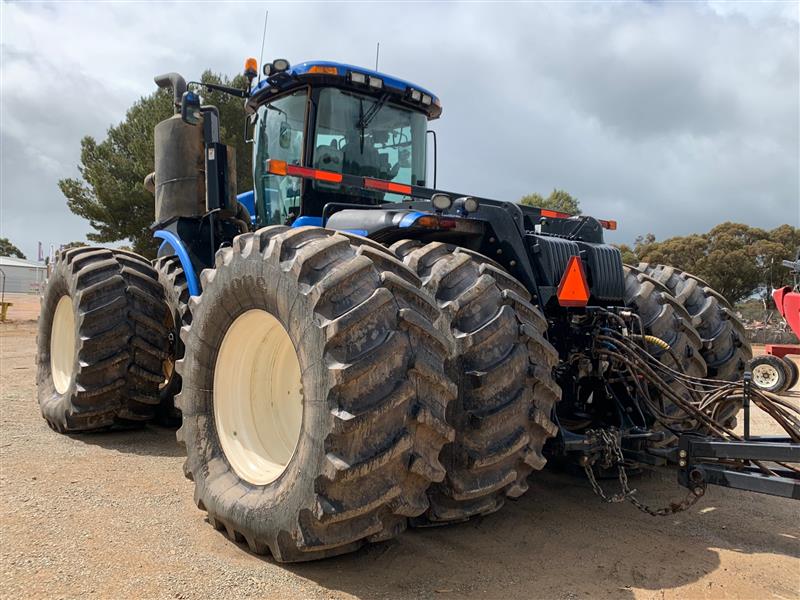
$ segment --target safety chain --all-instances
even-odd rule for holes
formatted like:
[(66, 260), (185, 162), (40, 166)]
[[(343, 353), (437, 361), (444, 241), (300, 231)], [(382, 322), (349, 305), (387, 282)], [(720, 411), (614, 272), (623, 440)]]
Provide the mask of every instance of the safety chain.
[(619, 444), (616, 429), (606, 429), (590, 430), (585, 433), (590, 441), (596, 441), (600, 443), (603, 452), (597, 462), (603, 468), (617, 467), (621, 491), (611, 496), (607, 495), (597, 481), (594, 472), (592, 464), (587, 460), (584, 464), (584, 469), (594, 492), (604, 501), (608, 503), (620, 503), (626, 500), (630, 502), (639, 510), (653, 516), (666, 516), (684, 511), (694, 505), (705, 492), (705, 483), (696, 484), (684, 499), (679, 502), (672, 502), (666, 507), (655, 509), (643, 503), (635, 495), (638, 491), (629, 487), (627, 474), (624, 465), (624, 457)]

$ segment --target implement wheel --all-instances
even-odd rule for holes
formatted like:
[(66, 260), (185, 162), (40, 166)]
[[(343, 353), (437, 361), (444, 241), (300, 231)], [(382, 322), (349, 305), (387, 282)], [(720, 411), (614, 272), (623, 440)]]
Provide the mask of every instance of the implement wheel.
[(475, 515), (489, 514), (501, 508), (506, 498), (517, 498), (528, 490), (527, 477), (532, 471), (542, 469), (546, 461), (542, 453), (544, 443), (558, 431), (549, 418), (554, 405), (560, 398), (561, 391), (550, 373), (558, 361), (557, 352), (544, 337), (548, 324), (539, 309), (531, 305), (527, 290), (491, 260), (467, 250), (439, 242), (423, 245), (416, 241), (400, 241), (390, 248), (420, 276), (425, 288), (435, 296), (441, 315), (437, 324), (450, 343), (449, 375), (458, 385), (458, 399), (448, 412), (448, 421), (456, 430), (456, 439), (443, 450), (442, 459), (448, 470), (445, 481), (430, 487), (430, 510), (414, 524), (425, 525), (464, 520)]
[(177, 364), (183, 387), (175, 402), (184, 414), (178, 437), (187, 448), (186, 475), (195, 482), (195, 502), (208, 513), (208, 522), (257, 553), (269, 552), (279, 561), (305, 561), (349, 552), (368, 542), (389, 539), (404, 529), (408, 518), (423, 514), (428, 507), (426, 489), (446, 473), (438, 458), (442, 446), (454, 437), (444, 413), (456, 390), (443, 371), (447, 345), (431, 324), (437, 310), (401, 263), (374, 259), (370, 246), (357, 247), (346, 237), (322, 228), (277, 226), (238, 236), (231, 247), (217, 251), (216, 268), (202, 272), (203, 294), (190, 300), (192, 324), (184, 329), (185, 355)]
[(162, 379), (162, 362), (166, 355), (167, 334), (164, 325), (166, 308), (161, 287), (147, 260), (133, 253), (94, 247), (81, 247), (59, 253), (43, 296), (37, 341), (37, 392), (42, 414), (52, 428), (63, 433), (91, 431), (139, 425), (153, 417), (158, 400), (158, 386)]
[(783, 359), (776, 356), (768, 355), (763, 355), (755, 358), (750, 361), (750, 367), (752, 371), (752, 382), (760, 389), (770, 392), (777, 393), (785, 390), (793, 377), (794, 373)]

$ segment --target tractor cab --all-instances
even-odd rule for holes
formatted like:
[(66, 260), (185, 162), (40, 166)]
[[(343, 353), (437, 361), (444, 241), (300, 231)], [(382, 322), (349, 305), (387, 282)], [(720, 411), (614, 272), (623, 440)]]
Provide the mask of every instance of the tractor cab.
[[(401, 201), (408, 186), (426, 187), (427, 122), (441, 115), (441, 103), (433, 94), (417, 85), (371, 70), (340, 63), (315, 61), (290, 66), (287, 61), (279, 60), (264, 66), (267, 78), (254, 87), (247, 102), (247, 109), (253, 130), (254, 150), (253, 166), (255, 219), (257, 226), (280, 224), (321, 224), (324, 206), (332, 203), (374, 205)], [(371, 189), (349, 186), (354, 177), (378, 181)], [(299, 177), (286, 177), (285, 169), (294, 170)], [(319, 171), (320, 177), (307, 176)]]

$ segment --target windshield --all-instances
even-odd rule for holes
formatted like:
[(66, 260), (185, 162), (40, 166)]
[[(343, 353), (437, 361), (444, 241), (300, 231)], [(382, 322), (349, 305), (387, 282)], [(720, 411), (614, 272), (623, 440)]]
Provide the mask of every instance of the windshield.
[[(314, 148), (313, 167), (346, 174), (370, 177), (406, 184), (425, 186), (425, 155), (427, 119), (425, 115), (390, 104), (383, 99), (378, 99), (334, 88), (326, 88), (320, 92), (317, 110)], [(384, 201), (400, 201), (404, 197), (397, 194), (385, 194)]]
[(258, 108), (253, 162), (257, 220), (260, 225), (287, 223), (292, 215), (297, 216), (300, 212), (301, 180), (297, 178), (272, 175), (266, 172), (266, 160), (273, 159), (285, 161), (289, 164), (301, 165), (303, 158), (304, 135), (308, 93), (306, 88), (275, 100)]

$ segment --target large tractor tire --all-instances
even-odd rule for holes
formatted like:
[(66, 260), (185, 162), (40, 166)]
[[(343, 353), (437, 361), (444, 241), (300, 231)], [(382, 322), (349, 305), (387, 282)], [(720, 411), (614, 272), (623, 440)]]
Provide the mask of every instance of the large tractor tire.
[(642, 263), (637, 268), (667, 287), (676, 299), (694, 319), (694, 324), (703, 341), (701, 352), (706, 364), (709, 378), (728, 381), (740, 380), (752, 355), (752, 351), (743, 324), (736, 316), (728, 301), (699, 278), (670, 266)]
[[(670, 368), (694, 377), (706, 377), (706, 366), (701, 354), (702, 342), (700, 336), (693, 326), (691, 317), (665, 286), (643, 273), (632, 267), (624, 266), (625, 286), (624, 301), (640, 317), (645, 335), (655, 336), (670, 346), (669, 351), (655, 344), (647, 344), (647, 350), (662, 363)], [(676, 377), (662, 372), (663, 377), (673, 390), (687, 401), (692, 401), (692, 396)], [(687, 417), (684, 421), (671, 425), (670, 430), (694, 430), (697, 426), (696, 420)], [(665, 414), (676, 416), (680, 413), (678, 407), (666, 398), (662, 398)], [(677, 442), (677, 438), (665, 429), (666, 438), (658, 445), (670, 446)], [(661, 395), (658, 390), (653, 390), (653, 394), (657, 397)], [(664, 429), (658, 425), (657, 429)]]
[(184, 416), (178, 437), (187, 448), (186, 475), (195, 482), (195, 501), (212, 525), (259, 554), (269, 552), (280, 562), (306, 561), (346, 553), (368, 542), (389, 539), (404, 529), (408, 519), (428, 510), (427, 487), (446, 476), (438, 454), (455, 433), (446, 422), (446, 408), (457, 391), (445, 374), (446, 342), (433, 326), (437, 308), (399, 261), (389, 261), (368, 245), (354, 246), (347, 237), (322, 228), (273, 226), (236, 237), (231, 247), (218, 250), (215, 268), (202, 271), (203, 294), (190, 300), (192, 324), (184, 328), (185, 355), (176, 365), (183, 381), (176, 403)]
[(163, 378), (162, 362), (166, 356), (165, 304), (161, 287), (148, 261), (134, 253), (95, 247), (82, 247), (59, 253), (43, 295), (37, 340), (37, 375), (38, 399), (43, 416), (52, 428), (63, 433), (84, 432), (139, 425), (151, 419), (159, 402), (158, 389)]
[(159, 403), (157, 411), (157, 420), (162, 426), (175, 427), (180, 425), (180, 411), (175, 407), (174, 398), (181, 390), (181, 378), (175, 368), (175, 363), (184, 356), (184, 346), (180, 336), (181, 327), (191, 324), (191, 315), (188, 304), (190, 295), (187, 280), (179, 258), (175, 256), (167, 256), (156, 259), (153, 264), (163, 289), (168, 310), (168, 338), (169, 344), (168, 355), (164, 362), (164, 370), (165, 378), (159, 389)]
[(648, 350), (663, 363), (672, 368), (694, 377), (705, 377), (707, 373), (706, 365), (701, 353), (702, 345), (701, 337), (693, 325), (693, 319), (667, 288), (654, 279), (634, 268), (626, 266), (624, 270), (625, 276), (625, 286), (624, 299), (627, 306), (632, 308), (641, 319), (646, 334), (655, 336), (668, 344), (672, 352), (654, 345), (649, 345)]
[(541, 452), (546, 440), (556, 434), (557, 429), (550, 418), (554, 403), (560, 399), (561, 390), (552, 378), (552, 369), (558, 362), (558, 353), (545, 338), (547, 322), (539, 310), (530, 304), (530, 295), (524, 287), (489, 259), (464, 249), (438, 242), (423, 245), (416, 241), (400, 241), (390, 249), (417, 273), (425, 287), (436, 299), (441, 315), (437, 325), (448, 339), (451, 348), (448, 372), (458, 387), (458, 399), (448, 411), (448, 421), (456, 430), (456, 439), (443, 450), (442, 461), (447, 469), (447, 478), (429, 489), (430, 508), (423, 517), (414, 521), (415, 525), (430, 525), (462, 520), (491, 513), (501, 508), (506, 498), (518, 498), (528, 489), (526, 480), (531, 471), (542, 469), (546, 460)]

